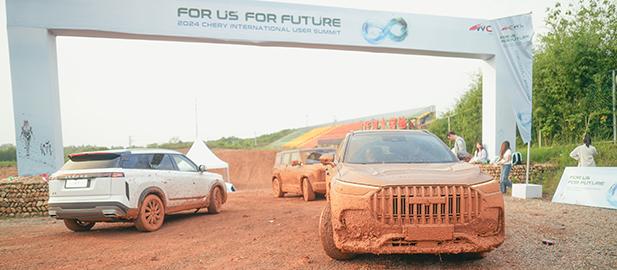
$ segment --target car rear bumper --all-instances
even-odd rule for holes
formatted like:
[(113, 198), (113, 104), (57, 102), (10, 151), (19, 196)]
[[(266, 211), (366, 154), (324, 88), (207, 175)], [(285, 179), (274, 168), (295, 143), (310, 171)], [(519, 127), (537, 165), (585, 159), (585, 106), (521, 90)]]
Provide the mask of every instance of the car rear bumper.
[(103, 221), (126, 220), (133, 220), (137, 215), (137, 210), (130, 208), (119, 202), (109, 201), (111, 202), (86, 202), (64, 203), (51, 203), (48, 205), (49, 209), (49, 215), (54, 218), (61, 219), (78, 219), (84, 221)]
[(316, 193), (325, 194), (326, 192), (326, 183), (324, 182), (314, 182), (312, 183), (313, 191)]

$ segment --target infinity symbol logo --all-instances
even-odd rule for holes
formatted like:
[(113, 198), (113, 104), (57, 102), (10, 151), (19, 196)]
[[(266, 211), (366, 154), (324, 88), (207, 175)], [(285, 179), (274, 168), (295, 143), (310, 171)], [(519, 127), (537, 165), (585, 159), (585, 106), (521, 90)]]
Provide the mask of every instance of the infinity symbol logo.
[(406, 38), (408, 34), (406, 21), (402, 18), (394, 18), (389, 21), (386, 25), (382, 27), (378, 25), (374, 24), (370, 22), (365, 22), (362, 28), (364, 39), (371, 44), (375, 44), (379, 43), (388, 37), (391, 41), (400, 42)]
[(607, 194), (607, 199), (609, 203), (613, 206), (617, 207), (617, 184), (614, 184), (609, 190)]

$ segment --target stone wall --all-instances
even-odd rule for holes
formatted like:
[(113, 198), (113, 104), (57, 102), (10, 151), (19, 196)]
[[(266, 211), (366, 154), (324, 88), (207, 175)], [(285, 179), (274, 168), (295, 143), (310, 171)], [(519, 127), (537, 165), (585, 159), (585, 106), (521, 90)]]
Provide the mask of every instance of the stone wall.
[[(535, 183), (537, 179), (541, 179), (543, 174), (550, 171), (554, 171), (558, 169), (558, 167), (553, 165), (547, 164), (532, 164), (530, 172), (530, 181)], [(526, 165), (514, 165), (512, 168), (509, 179), (514, 183), (518, 183), (525, 182), (526, 174)], [(495, 178), (495, 179), (499, 179), (501, 172), (501, 165), (479, 165), (482, 171)]]
[(17, 177), (0, 180), (0, 217), (20, 217), (43, 216), (48, 214), (47, 202), (48, 200), (48, 187), (47, 182), (40, 177)]

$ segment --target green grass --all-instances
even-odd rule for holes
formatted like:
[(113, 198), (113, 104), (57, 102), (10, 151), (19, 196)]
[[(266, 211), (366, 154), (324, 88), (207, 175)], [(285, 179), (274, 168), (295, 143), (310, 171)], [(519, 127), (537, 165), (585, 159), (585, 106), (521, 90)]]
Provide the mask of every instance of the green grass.
[(293, 132), (293, 129), (288, 129), (269, 134), (261, 135), (256, 138), (248, 138), (226, 137), (216, 140), (207, 141), (207, 145), (211, 148), (234, 149), (265, 149), (269, 148), (269, 145), (283, 137)]
[[(532, 147), (531, 152), (531, 163), (538, 164), (551, 164), (557, 166), (556, 170), (545, 172), (541, 177), (541, 179), (533, 179), (533, 182), (538, 182), (543, 184), (543, 191), (552, 197), (558, 185), (564, 169), (567, 167), (572, 167), (577, 166), (577, 161), (573, 159), (569, 156), (570, 152), (579, 145), (571, 144), (566, 145), (559, 145), (547, 147)], [(595, 160), (598, 167), (613, 167), (617, 166), (617, 145), (610, 142), (597, 142), (593, 144), (598, 149), (598, 155)], [(519, 150), (525, 158), (527, 149), (521, 146)]]
[[(571, 166), (577, 166), (577, 161), (569, 157), (570, 152), (579, 145), (570, 144), (568, 145), (562, 145), (537, 148), (539, 147), (532, 147), (531, 154), (531, 162), (536, 163), (547, 163), (557, 165), (562, 167)], [(596, 159), (597, 166), (617, 166), (617, 145), (610, 142), (599, 142), (592, 144), (598, 149), (598, 155)], [(526, 148), (520, 146), (519, 151), (526, 157)]]
[(15, 167), (16, 165), (16, 161), (0, 161), (0, 168), (3, 167)]

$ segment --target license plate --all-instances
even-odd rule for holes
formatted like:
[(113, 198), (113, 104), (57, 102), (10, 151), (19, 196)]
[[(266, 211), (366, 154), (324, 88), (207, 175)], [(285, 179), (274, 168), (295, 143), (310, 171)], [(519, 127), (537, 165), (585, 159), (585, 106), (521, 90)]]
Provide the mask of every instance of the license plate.
[(89, 181), (88, 179), (78, 179), (74, 180), (66, 180), (65, 187), (66, 188), (83, 188), (88, 187)]
[(403, 231), (405, 235), (406, 240), (422, 241), (433, 240), (449, 240), (453, 239), (453, 226), (440, 226), (438, 227), (426, 227), (428, 228), (420, 227), (405, 227)]

